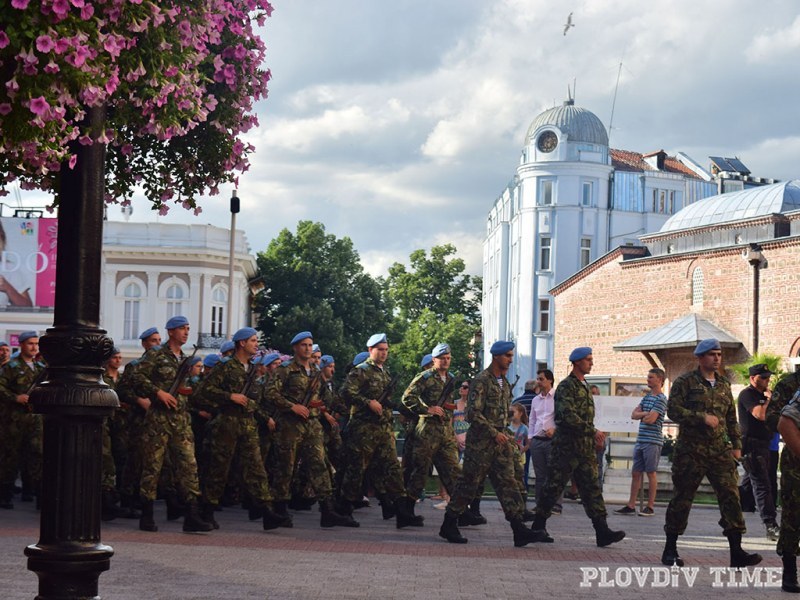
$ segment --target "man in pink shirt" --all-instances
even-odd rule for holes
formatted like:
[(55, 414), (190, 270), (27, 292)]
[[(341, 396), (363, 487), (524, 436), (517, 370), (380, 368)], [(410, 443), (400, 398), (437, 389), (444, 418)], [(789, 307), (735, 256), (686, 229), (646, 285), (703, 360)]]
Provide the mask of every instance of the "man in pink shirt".
[[(546, 479), (548, 467), (550, 461), (551, 443), (555, 430), (554, 413), (554, 375), (548, 368), (537, 371), (537, 381), (540, 393), (532, 399), (529, 416), (528, 433), (531, 443), (530, 447), (531, 459), (535, 476), (535, 493), (537, 504), (539, 503)], [(551, 512), (556, 515), (561, 514), (562, 510), (561, 504), (557, 501)]]

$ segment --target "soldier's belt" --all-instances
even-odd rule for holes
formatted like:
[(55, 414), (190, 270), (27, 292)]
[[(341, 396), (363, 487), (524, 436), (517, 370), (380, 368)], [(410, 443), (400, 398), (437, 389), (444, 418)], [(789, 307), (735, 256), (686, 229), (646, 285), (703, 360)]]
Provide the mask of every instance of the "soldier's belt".
[(220, 414), (225, 416), (246, 418), (247, 417), (252, 417), (255, 413), (244, 409), (246, 408), (236, 405), (238, 406), (225, 406), (220, 409)]

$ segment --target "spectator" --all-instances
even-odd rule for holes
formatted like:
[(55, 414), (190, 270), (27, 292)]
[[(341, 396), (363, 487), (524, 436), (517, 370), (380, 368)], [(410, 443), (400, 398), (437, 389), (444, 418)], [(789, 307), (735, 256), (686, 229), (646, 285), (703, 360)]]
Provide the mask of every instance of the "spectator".
[(465, 419), (466, 404), (469, 393), (470, 381), (465, 379), (461, 384), (459, 390), (459, 397), (456, 404), (456, 409), (453, 414), (453, 425), (459, 453), (459, 462), (462, 461), (466, 443), (466, 437), (470, 424)]
[[(554, 411), (554, 374), (548, 369), (542, 369), (537, 374), (537, 380), (539, 392), (532, 400), (528, 424), (528, 433), (530, 445), (529, 452), (535, 476), (535, 493), (537, 504), (541, 499), (541, 494), (545, 484), (550, 457), (550, 451), (552, 438), (555, 432)], [(552, 514), (561, 514), (562, 509), (560, 496), (552, 510)]]
[[(526, 458), (530, 445), (530, 441), (528, 435), (528, 429), (527, 425), (528, 417), (524, 407), (521, 403), (511, 404), (511, 421), (509, 425), (509, 430), (513, 433), (515, 441), (520, 451), (519, 457), (520, 467), (526, 466)], [(527, 471), (523, 470), (522, 482), (526, 491), (527, 489)]]

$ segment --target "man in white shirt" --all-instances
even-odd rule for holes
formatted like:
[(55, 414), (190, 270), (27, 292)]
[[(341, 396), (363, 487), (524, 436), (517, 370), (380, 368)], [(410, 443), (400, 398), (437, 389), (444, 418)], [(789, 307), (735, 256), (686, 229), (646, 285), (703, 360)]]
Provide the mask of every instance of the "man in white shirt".
[[(551, 443), (555, 430), (554, 413), (554, 375), (548, 368), (537, 371), (537, 382), (539, 386), (540, 393), (532, 399), (529, 414), (528, 435), (531, 441), (530, 451), (535, 477), (535, 492), (537, 504), (539, 503), (546, 479), (548, 467), (550, 461)], [(561, 504), (557, 501), (552, 510), (553, 514), (561, 514), (562, 510)]]

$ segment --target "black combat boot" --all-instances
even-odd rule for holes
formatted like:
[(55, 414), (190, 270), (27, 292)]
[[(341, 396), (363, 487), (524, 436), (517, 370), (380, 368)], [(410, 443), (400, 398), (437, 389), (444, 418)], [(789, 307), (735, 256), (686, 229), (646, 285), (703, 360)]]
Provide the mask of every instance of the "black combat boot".
[(121, 495), (120, 504), (122, 513), (120, 518), (131, 519), (137, 519), (141, 518), (141, 514), (136, 508), (132, 497), (128, 495)]
[(206, 532), (211, 531), (215, 528), (213, 524), (202, 519), (200, 512), (200, 508), (197, 500), (193, 499), (188, 502), (186, 506), (186, 515), (184, 519), (183, 528), (183, 532)]
[(248, 508), (248, 520), (253, 521), (263, 518), (263, 507), (255, 504), (251, 504)]
[(258, 509), (261, 515), (263, 527), (264, 530), (271, 530), (283, 526), (287, 519), (291, 520), (289, 516), (284, 517), (275, 512), (271, 504), (269, 503), (265, 503)]
[(461, 544), (465, 544), (469, 541), (462, 536), (458, 528), (458, 515), (447, 509), (444, 516), (444, 520), (439, 532), (439, 536), (451, 543)]
[(471, 525), (482, 525), (487, 524), (486, 518), (482, 515), (480, 511), (481, 497), (476, 497), (470, 504), (468, 510), (465, 512), (469, 512), (470, 514)]
[(677, 542), (678, 534), (667, 534), (665, 546), (662, 554), (661, 561), (663, 565), (682, 567), (684, 566), (684, 560), (679, 556), (677, 548)]
[(204, 501), (201, 508), (200, 515), (202, 520), (212, 525), (214, 529), (219, 529), (219, 525), (214, 516), (216, 505), (212, 503)]
[(379, 495), (379, 501), (382, 511), (382, 517), (385, 521), (396, 517), (395, 503), (390, 500), (386, 494)]
[(795, 593), (800, 593), (800, 586), (798, 586), (797, 574), (796, 557), (795, 555), (788, 556), (784, 554), (782, 557), (783, 569), (781, 589), (786, 592)]
[(535, 543), (541, 541), (540, 536), (527, 527), (525, 525), (521, 518), (512, 518), (509, 522), (513, 532), (514, 544), (515, 547), (523, 547), (530, 543)]
[(289, 501), (288, 508), (293, 510), (300, 511), (306, 511), (310, 510), (313, 504), (314, 500), (305, 498), (297, 495), (293, 495)]
[(293, 522), (292, 517), (288, 514), (287, 507), (287, 501), (277, 501), (273, 503), (274, 512), (281, 517), (282, 521), (279, 527), (289, 528), (293, 528)]
[(139, 525), (139, 529), (143, 531), (157, 532), (158, 528), (154, 522), (153, 511), (153, 500), (142, 500), (141, 505), (142, 514), (141, 515)]
[(546, 529), (546, 518), (536, 514), (531, 527), (531, 532), (534, 537), (534, 542), (541, 543), (553, 543), (554, 539), (549, 535)]
[(103, 490), (101, 497), (101, 521), (111, 521), (122, 515), (122, 510), (116, 503), (116, 499), (113, 490)]
[(606, 516), (601, 517), (595, 517), (592, 522), (596, 532), (596, 543), (598, 547), (604, 547), (622, 540), (625, 536), (625, 531), (613, 531), (607, 526)]
[(166, 495), (165, 500), (167, 508), (167, 521), (175, 521), (186, 515), (186, 506), (179, 501), (176, 493), (172, 492)]
[(531, 511), (526, 507), (523, 512), (522, 517), (522, 521), (525, 522), (531, 522), (535, 520), (535, 512)]
[(743, 550), (741, 546), (742, 532), (732, 532), (726, 535), (729, 541), (730, 553), (730, 567), (737, 568), (752, 566), (759, 564), (762, 560), (762, 556), (756, 553), (751, 554)]
[(336, 526), (351, 527), (358, 527), (360, 526), (359, 522), (355, 521), (352, 516), (339, 514), (334, 509), (332, 500), (330, 498), (320, 499), (320, 510), (321, 514), (320, 527), (327, 528)]
[(409, 526), (420, 527), (424, 526), (424, 518), (414, 514), (415, 499), (406, 496), (402, 496), (397, 498), (395, 502), (396, 518), (396, 527), (399, 529)]

